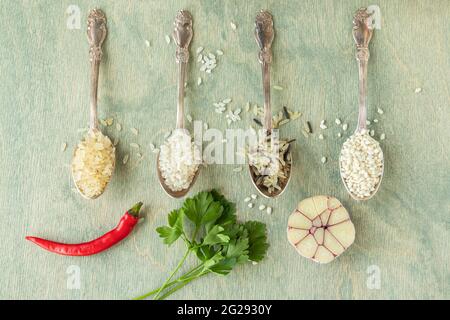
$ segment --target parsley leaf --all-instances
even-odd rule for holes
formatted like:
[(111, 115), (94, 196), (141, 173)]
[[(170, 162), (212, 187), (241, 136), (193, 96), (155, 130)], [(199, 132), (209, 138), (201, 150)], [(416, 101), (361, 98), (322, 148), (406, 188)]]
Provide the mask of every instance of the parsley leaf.
[(208, 233), (202, 241), (203, 245), (214, 245), (224, 243), (226, 243), (230, 241), (230, 237), (225, 234), (221, 233), (221, 232), (225, 231), (223, 227), (219, 225), (215, 225)]
[(165, 244), (170, 245), (176, 241), (183, 233), (183, 214), (181, 210), (173, 210), (168, 216), (168, 220), (169, 226), (165, 226), (159, 227), (155, 230), (159, 233), (159, 236), (165, 240), (163, 240)]
[(265, 224), (260, 222), (254, 221), (247, 221), (244, 225), (248, 233), (249, 241), (249, 258), (251, 261), (258, 262), (262, 260), (265, 256), (267, 252), (269, 245), (267, 242), (267, 238), (266, 234), (267, 232)]

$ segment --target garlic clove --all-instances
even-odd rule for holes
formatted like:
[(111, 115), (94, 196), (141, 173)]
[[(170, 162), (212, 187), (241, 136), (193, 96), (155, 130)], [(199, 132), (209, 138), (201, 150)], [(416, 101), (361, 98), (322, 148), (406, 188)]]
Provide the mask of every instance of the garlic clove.
[(312, 222), (313, 226), (317, 227), (321, 227), (322, 225), (322, 219), (321, 221), (320, 216), (317, 216)]
[(290, 243), (297, 243), (299, 242), (309, 234), (309, 230), (305, 230), (297, 229), (292, 228), (288, 233), (288, 239)]
[(322, 263), (328, 263), (334, 260), (335, 256), (327, 249), (323, 246), (319, 246), (317, 251), (315, 255), (316, 260), (320, 261)]
[(318, 228), (314, 234), (314, 236), (316, 240), (319, 245), (322, 245), (324, 241), (324, 230), (323, 228), (319, 228), (319, 230)]
[[(315, 210), (315, 206), (313, 201), (312, 198), (307, 198), (299, 203), (297, 210), (307, 217), (307, 218), (312, 220), (313, 219), (315, 218), (314, 214)], [(308, 214), (312, 214), (311, 216)]]
[(337, 256), (343, 253), (345, 249), (337, 240), (328, 230), (325, 231), (324, 240), (324, 246)]
[(332, 215), (330, 215), (327, 225), (334, 225), (339, 223), (350, 218), (348, 213), (346, 209), (342, 207), (341, 207), (334, 210)]
[(333, 197), (330, 197), (328, 200), (328, 201), (327, 205), (329, 209), (335, 209), (341, 206), (341, 204), (339, 200)]
[(297, 212), (297, 213), (290, 216), (289, 219), (288, 225), (293, 228), (300, 229), (305, 229), (309, 230), (312, 226), (312, 222), (305, 216), (299, 212)]
[(308, 258), (313, 258), (317, 250), (318, 244), (317, 246), (316, 240), (315, 240), (313, 235), (309, 234), (309, 235), (305, 237), (302, 241), (297, 244), (297, 251), (302, 255)]
[(335, 236), (335, 237), (344, 248), (348, 248), (354, 241), (355, 237), (355, 230), (353, 224), (350, 220), (347, 220), (347, 221), (337, 224), (328, 228), (329, 232)]

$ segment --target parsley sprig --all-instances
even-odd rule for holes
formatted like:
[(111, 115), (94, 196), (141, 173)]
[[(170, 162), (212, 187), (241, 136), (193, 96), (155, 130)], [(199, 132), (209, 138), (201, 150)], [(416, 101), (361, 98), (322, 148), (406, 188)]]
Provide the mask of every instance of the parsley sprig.
[[(192, 198), (187, 198), (180, 209), (174, 210), (168, 215), (168, 225), (159, 227), (156, 229), (165, 244), (170, 245), (179, 239), (183, 240), (186, 245), (186, 251), (179, 263), (166, 280), (162, 286), (137, 298), (142, 299), (152, 296), (158, 301), (166, 298), (192, 281), (210, 274), (225, 275), (229, 274), (235, 266), (249, 262), (259, 262), (265, 257), (268, 247), (265, 223), (250, 221), (243, 223), (237, 221), (235, 204), (226, 200), (224, 196), (215, 190), (208, 192), (201, 192)], [(200, 262), (194, 267), (174, 280), (174, 278), (190, 255), (195, 255)]]

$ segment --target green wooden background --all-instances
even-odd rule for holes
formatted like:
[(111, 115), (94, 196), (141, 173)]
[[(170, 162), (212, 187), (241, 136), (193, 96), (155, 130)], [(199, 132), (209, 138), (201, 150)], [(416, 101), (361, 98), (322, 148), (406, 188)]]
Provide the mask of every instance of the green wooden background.
[[(2, 216), (0, 227), (0, 298), (125, 299), (141, 294), (161, 284), (183, 253), (181, 244), (167, 250), (153, 229), (165, 222), (167, 212), (182, 204), (167, 197), (159, 187), (155, 173), (155, 155), (150, 152), (150, 143), (160, 144), (166, 131), (175, 124), (176, 74), (173, 43), (166, 44), (165, 35), (170, 34), (175, 13), (182, 8), (190, 10), (194, 18), (194, 35), (191, 52), (201, 45), (208, 50), (224, 50), (216, 69), (197, 87), (197, 77), (201, 75), (194, 57), (188, 75), (187, 110), (194, 118), (207, 121), (210, 127), (226, 129), (225, 117), (215, 113), (212, 103), (228, 97), (233, 98), (232, 108), (243, 107), (247, 101), (262, 104), (261, 78), (253, 32), (254, 17), (259, 9), (266, 8), (273, 12), (276, 30), (272, 82), (283, 87), (284, 91), (273, 91), (274, 112), (284, 105), (304, 113), (302, 118), (282, 128), (282, 135), (296, 138), (294, 175), (288, 190), (280, 199), (268, 202), (275, 210), (271, 216), (245, 206), (242, 199), (254, 191), (246, 172), (234, 173), (232, 165), (210, 166), (202, 171), (193, 192), (216, 187), (238, 204), (239, 216), (244, 219), (260, 219), (268, 224), (271, 245), (268, 258), (258, 265), (243, 266), (225, 278), (210, 277), (191, 284), (173, 297), (179, 299), (235, 298), (348, 299), (450, 298), (449, 248), (450, 178), (449, 146), (450, 136), (450, 0), (378, 0), (384, 22), (372, 39), (369, 72), (369, 119), (379, 118), (375, 136), (384, 132), (387, 138), (382, 143), (386, 163), (385, 178), (378, 195), (369, 202), (357, 203), (347, 195), (340, 181), (337, 158), (344, 138), (338, 139), (337, 116), (354, 128), (357, 115), (357, 70), (351, 33), (353, 12), (361, 6), (372, 4), (361, 0), (259, 1), (48, 1), (2, 0), (0, 7), (0, 205)], [(130, 153), (132, 157), (127, 165), (118, 164), (114, 178), (106, 193), (97, 201), (85, 201), (72, 190), (69, 165), (74, 146), (81, 136), (78, 129), (86, 126), (88, 117), (89, 62), (85, 25), (88, 12), (95, 4), (106, 12), (109, 31), (100, 75), (99, 110), (102, 119), (113, 115), (125, 128), (119, 134), (112, 126), (105, 131), (112, 137), (119, 136), (118, 158)], [(285, 232), (287, 217), (301, 199), (318, 194), (335, 195), (348, 208), (357, 229), (356, 241), (349, 251), (331, 264), (320, 266), (301, 257), (288, 245)], [(118, 246), (102, 254), (86, 258), (64, 257), (50, 254), (25, 241), (25, 235), (31, 234), (57, 240), (74, 242), (92, 239), (113, 227), (126, 209), (138, 200), (144, 201), (146, 218), (133, 235)], [(81, 30), (67, 29), (68, 5), (78, 5), (81, 15)], [(79, 266), (81, 289), (67, 289), (70, 265)], [(303, 120), (310, 120), (316, 133), (307, 140), (300, 132)], [(379, 290), (368, 286), (372, 270), (380, 271), (381, 283)], [(318, 139), (320, 119), (329, 121), (324, 142)], [(140, 162), (130, 147), (129, 142), (140, 143), (144, 157)], [(230, 126), (248, 128), (252, 116), (244, 112), (242, 121)], [(140, 129), (137, 137), (130, 132), (131, 126)], [(386, 112), (382, 116), (375, 113), (378, 106)], [(231, 20), (238, 26), (236, 32), (230, 29)], [(322, 156), (329, 157), (326, 165), (319, 162)], [(63, 143), (69, 144), (66, 152), (60, 151)]]

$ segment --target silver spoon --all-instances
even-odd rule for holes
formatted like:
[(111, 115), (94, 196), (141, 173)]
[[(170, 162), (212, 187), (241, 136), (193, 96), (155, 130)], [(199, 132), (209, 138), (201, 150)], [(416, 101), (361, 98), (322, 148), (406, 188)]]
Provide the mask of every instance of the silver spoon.
[[(178, 89), (177, 112), (177, 116), (176, 129), (185, 129), (184, 114), (184, 101), (185, 83), (187, 66), (189, 59), (189, 46), (193, 36), (193, 27), (192, 16), (187, 10), (180, 10), (175, 18), (174, 29), (172, 36), (177, 46), (176, 53), (176, 61), (178, 65)], [(178, 191), (173, 191), (166, 183), (161, 173), (159, 162), (159, 155), (158, 153), (157, 162), (157, 173), (161, 187), (163, 188), (168, 195), (174, 198), (179, 198), (185, 196), (194, 184), (199, 174), (199, 168), (196, 172), (188, 188)]]
[[(367, 68), (370, 55), (369, 48), (368, 46), (373, 34), (373, 28), (371, 15), (366, 8), (360, 8), (354, 15), (352, 32), (354, 40), (356, 44), (356, 58), (358, 62), (359, 76), (359, 105), (358, 124), (355, 133), (361, 132), (363, 130), (367, 130)], [(384, 172), (384, 157), (381, 150), (382, 166), (382, 172), (378, 183), (369, 196), (361, 198), (353, 194), (349, 189), (343, 177), (341, 163), (342, 151), (339, 162), (341, 178), (348, 193), (356, 200), (368, 200), (376, 194), (381, 184)], [(375, 141), (371, 136), (369, 138)]]
[[(106, 18), (105, 14), (99, 9), (93, 9), (88, 16), (88, 21), (87, 34), (90, 47), (91, 78), (90, 81), (90, 112), (89, 131), (95, 133), (100, 132), (98, 127), (97, 106), (97, 97), (99, 73), (99, 69), (102, 56), (102, 45), (107, 35)], [(100, 196), (106, 188), (103, 189), (101, 193), (94, 196), (89, 196), (83, 193), (83, 192), (77, 184), (74, 177), (74, 172), (72, 169), (72, 176), (76, 188), (82, 196), (88, 199), (94, 199)], [(115, 157), (113, 157), (113, 171), (115, 164)], [(114, 152), (115, 152), (114, 147), (112, 147)], [(74, 156), (77, 150), (75, 149)]]
[[(270, 65), (272, 61), (272, 52), (271, 48), (274, 37), (273, 17), (268, 11), (262, 10), (257, 14), (255, 21), (255, 29), (254, 34), (260, 50), (258, 57), (262, 67), (263, 90), (264, 96), (264, 117), (263, 128), (268, 137), (271, 136), (273, 128), (272, 125), (272, 118), (270, 94)], [(268, 198), (273, 198), (281, 195), (285, 190), (290, 180), (292, 169), (292, 154), (289, 150), (286, 154), (286, 157), (290, 160), (285, 162), (289, 169), (288, 173), (287, 180), (279, 189), (275, 189), (273, 192), (269, 192), (265, 186), (257, 183), (259, 177), (253, 170), (251, 165), (249, 165), (249, 170), (252, 182), (261, 195)]]

